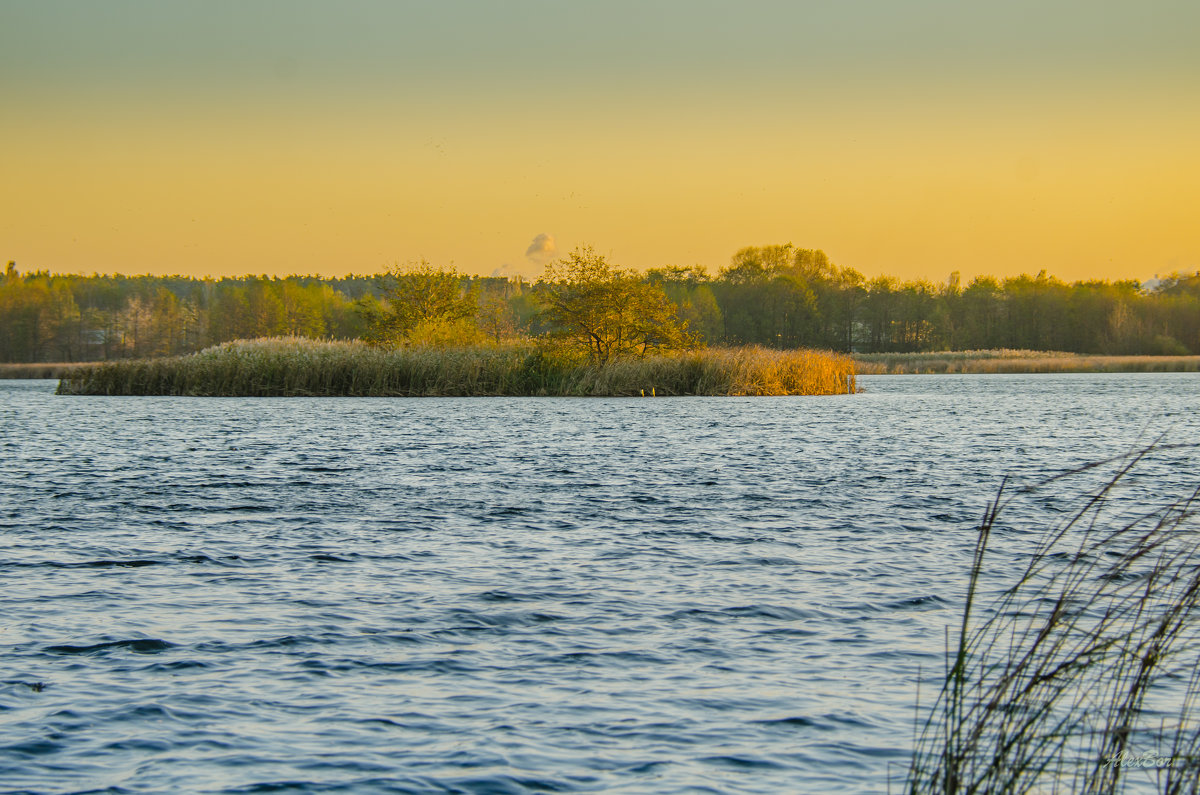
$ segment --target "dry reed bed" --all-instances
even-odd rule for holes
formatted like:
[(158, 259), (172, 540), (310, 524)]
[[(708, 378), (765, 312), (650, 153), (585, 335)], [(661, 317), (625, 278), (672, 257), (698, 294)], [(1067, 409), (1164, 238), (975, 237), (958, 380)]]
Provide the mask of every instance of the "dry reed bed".
[(1114, 356), (1003, 349), (995, 350), (921, 353), (854, 354), (860, 374), (975, 373), (980, 374), (1025, 373), (1118, 372), (1200, 372), (1200, 356)]
[(238, 396), (524, 396), (817, 395), (842, 394), (855, 391), (855, 367), (850, 357), (819, 351), (777, 351), (758, 348), (709, 349), (590, 364), (570, 354), (527, 344), (457, 348), (405, 348), (386, 350), (355, 341), (320, 341), (297, 338), (271, 338), (226, 343), (188, 356), (159, 359), (111, 362), (67, 372), (59, 383), (58, 394)]
[[(1001, 490), (980, 524), (961, 622), (948, 642), (946, 671), (933, 710), (917, 740), (905, 790), (910, 793), (1117, 793), (1138, 782), (1164, 793), (1196, 793), (1200, 785), (1200, 617), (1200, 526), (1197, 522), (1197, 492), (1186, 493), (1157, 506), (1121, 507), (1119, 488), (1139, 462), (1157, 448), (1151, 447), (1125, 457), (1112, 480), (1085, 496), (1082, 507), (1067, 520), (1039, 536), (1035, 534), (1024, 566), (992, 561), (988, 544), (995, 531), (1012, 533), (997, 522), (1009, 501)], [(984, 601), (981, 581), (1000, 578), (996, 599)], [(1093, 465), (1065, 475), (1081, 475)], [(1040, 494), (1041, 486), (1024, 490)]]

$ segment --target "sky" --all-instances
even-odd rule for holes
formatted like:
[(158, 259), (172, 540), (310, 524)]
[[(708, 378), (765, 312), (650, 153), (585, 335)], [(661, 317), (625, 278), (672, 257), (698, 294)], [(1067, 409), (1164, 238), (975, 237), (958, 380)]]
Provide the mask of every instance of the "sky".
[(470, 273), (536, 276), (553, 257), (588, 244), (621, 266), (703, 265), (716, 273), (743, 246), (787, 243), (824, 250), (834, 262), (866, 274), (928, 279), (1047, 272), (1067, 280), (1137, 278), (1200, 268), (1200, 6), (1195, 0), (1092, 1), (698, 0), (428, 0), (192, 0), (0, 0), (0, 258), (28, 271), (209, 275), (370, 273), (418, 259)]

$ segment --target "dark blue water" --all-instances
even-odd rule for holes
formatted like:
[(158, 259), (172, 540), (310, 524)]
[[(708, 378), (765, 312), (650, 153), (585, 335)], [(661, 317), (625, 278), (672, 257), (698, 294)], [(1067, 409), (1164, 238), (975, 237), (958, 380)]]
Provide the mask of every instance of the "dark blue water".
[[(955, 622), (978, 519), (1005, 474), (1022, 486), (1170, 433), (1172, 440), (1200, 440), (1200, 378), (1191, 374), (1004, 376), (878, 376), (861, 378), (866, 394), (824, 398), (528, 399), (247, 399), (55, 397), (52, 382), (0, 382), (0, 789), (6, 792), (455, 792), (777, 793), (882, 791), (903, 774), (912, 738), (917, 681), (941, 670), (945, 626)], [(1120, 492), (1133, 505), (1180, 493), (1198, 481), (1192, 450), (1175, 449), (1153, 455)], [(1012, 538), (1033, 532), (1077, 505), (1071, 497), (1111, 470), (1101, 468), (1013, 502), (1003, 528)]]

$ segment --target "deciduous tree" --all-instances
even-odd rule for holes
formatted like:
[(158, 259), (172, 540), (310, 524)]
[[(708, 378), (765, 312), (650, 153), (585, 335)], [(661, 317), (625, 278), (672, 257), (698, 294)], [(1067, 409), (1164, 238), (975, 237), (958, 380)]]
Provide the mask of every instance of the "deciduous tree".
[(551, 335), (586, 353), (592, 361), (602, 363), (621, 356), (642, 356), (652, 349), (663, 350), (690, 347), (696, 344), (659, 285), (649, 283), (631, 271), (611, 265), (590, 247), (574, 250), (565, 258), (549, 265), (540, 285), (544, 319), (550, 327)]
[(389, 345), (399, 344), (420, 324), (455, 324), (475, 317), (478, 308), (474, 287), (464, 286), (464, 277), (453, 269), (435, 268), (423, 259), (419, 263), (393, 267), (379, 278), (378, 285), (387, 303), (367, 318), (369, 326), (366, 339), (374, 344)]

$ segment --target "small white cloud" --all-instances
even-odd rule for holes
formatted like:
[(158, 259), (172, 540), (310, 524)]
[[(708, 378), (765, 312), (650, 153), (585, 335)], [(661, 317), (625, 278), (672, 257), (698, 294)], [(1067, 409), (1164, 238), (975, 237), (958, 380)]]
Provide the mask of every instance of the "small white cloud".
[(542, 233), (535, 237), (526, 250), (525, 255), (527, 259), (536, 264), (540, 265), (544, 265), (556, 256), (557, 250), (554, 237), (550, 234)]

